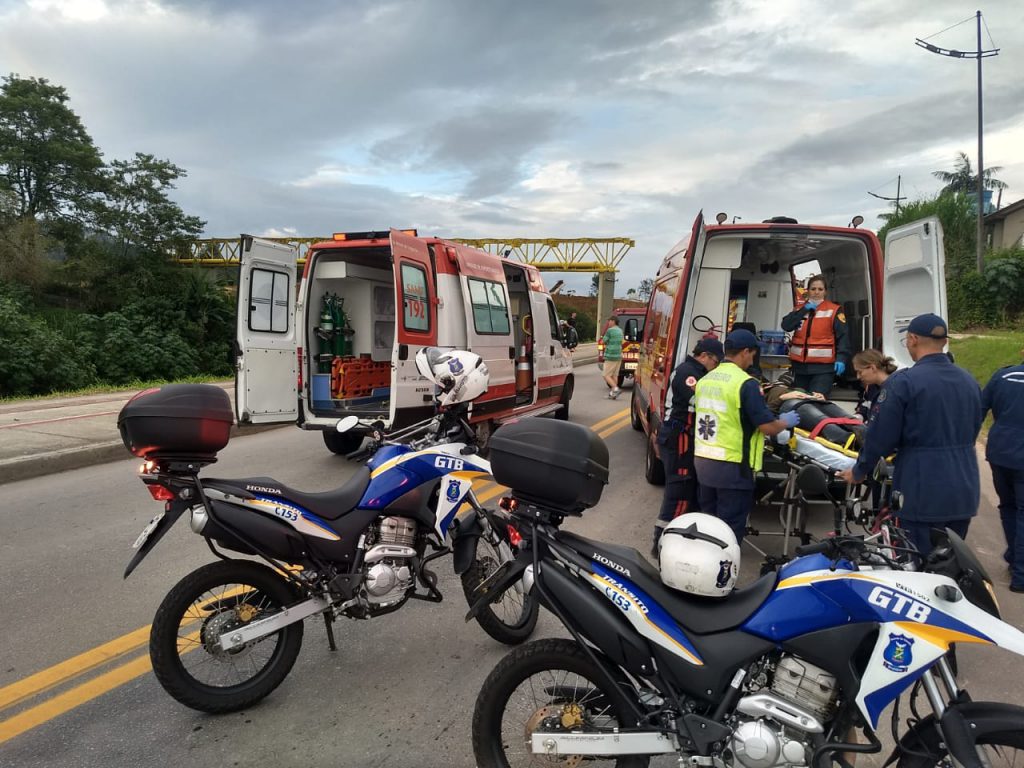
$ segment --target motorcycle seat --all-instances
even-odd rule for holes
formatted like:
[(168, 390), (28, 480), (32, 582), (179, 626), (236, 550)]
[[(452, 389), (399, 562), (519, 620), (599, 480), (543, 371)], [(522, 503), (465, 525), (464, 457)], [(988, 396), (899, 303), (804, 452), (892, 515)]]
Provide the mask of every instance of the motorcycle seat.
[[(560, 531), (555, 535), (561, 543), (571, 547), (587, 558), (596, 553), (624, 567), (630, 573), (621, 575), (648, 595), (672, 616), (681, 627), (694, 634), (713, 634), (737, 628), (758, 610), (773, 591), (776, 583), (776, 574), (770, 573), (744, 588), (734, 591), (726, 598), (706, 598), (689, 595), (667, 587), (661, 580), (659, 571), (637, 549), (595, 541), (566, 531)], [(606, 568), (614, 573), (616, 569)]]
[(257, 493), (264, 498), (278, 498), (277, 494), (250, 490), (246, 486), (257, 486), (279, 490), (281, 499), (295, 504), (325, 520), (336, 520), (357, 506), (370, 482), (370, 469), (364, 465), (358, 469), (346, 483), (338, 488), (330, 491), (309, 493), (292, 488), (268, 477), (258, 477), (234, 479), (203, 478), (203, 485), (252, 499)]

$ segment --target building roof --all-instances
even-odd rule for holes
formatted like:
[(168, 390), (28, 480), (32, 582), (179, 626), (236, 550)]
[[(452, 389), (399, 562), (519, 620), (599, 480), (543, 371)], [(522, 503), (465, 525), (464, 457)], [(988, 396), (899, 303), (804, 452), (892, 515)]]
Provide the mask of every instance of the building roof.
[(1013, 213), (1024, 209), (1024, 199), (1023, 199), (1003, 207), (996, 211), (985, 216), (984, 219), (985, 223), (994, 222), (1000, 220)]

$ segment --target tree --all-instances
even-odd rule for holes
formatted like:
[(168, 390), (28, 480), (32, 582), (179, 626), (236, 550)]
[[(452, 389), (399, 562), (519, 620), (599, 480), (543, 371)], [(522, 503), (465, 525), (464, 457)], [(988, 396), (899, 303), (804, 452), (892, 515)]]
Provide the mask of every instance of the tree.
[(646, 278), (641, 280), (638, 291), (639, 298), (643, 301), (648, 301), (653, 289), (654, 280), (650, 278)]
[(206, 223), (197, 217), (186, 215), (178, 205), (169, 199), (168, 192), (175, 188), (174, 181), (187, 175), (184, 170), (167, 160), (158, 159), (149, 154), (137, 153), (131, 161), (115, 160), (103, 171), (105, 198), (97, 216), (98, 225), (116, 239), (121, 253), (126, 255), (132, 247), (149, 252), (172, 249), (196, 237)]
[[(934, 171), (933, 175), (945, 184), (941, 193), (972, 193), (977, 191), (977, 176), (966, 153), (960, 151), (958, 155), (952, 172), (946, 171)], [(993, 174), (1002, 171), (1002, 166), (992, 166), (983, 171), (983, 186), (987, 189), (1007, 189), (1007, 184), (993, 177)]]
[(101, 156), (78, 117), (67, 105), (68, 97), (64, 88), (50, 83), (44, 78), (21, 78), (15, 74), (4, 77), (0, 90), (0, 184), (15, 194), (15, 211), (18, 218), (63, 217), (79, 220), (85, 215), (90, 199), (99, 186), (98, 174), (102, 164)]

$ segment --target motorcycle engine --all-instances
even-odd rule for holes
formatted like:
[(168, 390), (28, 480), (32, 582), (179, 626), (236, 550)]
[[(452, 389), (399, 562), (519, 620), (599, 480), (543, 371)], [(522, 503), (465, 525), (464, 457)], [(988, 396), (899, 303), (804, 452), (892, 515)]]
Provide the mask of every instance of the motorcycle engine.
[(826, 722), (834, 712), (837, 695), (835, 676), (794, 656), (783, 656), (772, 671), (767, 669), (754, 677), (753, 692), (740, 699), (736, 708), (741, 718), (731, 737), (729, 750), (733, 758), (726, 763), (743, 768), (783, 768), (789, 766), (806, 766), (812, 754), (810, 743), (812, 735), (824, 733)]
[(414, 576), (410, 561), (417, 555), (414, 546), (418, 524), (412, 519), (400, 517), (385, 517), (374, 526), (371, 545), (364, 556), (365, 572), (364, 584), (369, 602), (378, 605), (386, 605), (402, 600), (413, 584)]

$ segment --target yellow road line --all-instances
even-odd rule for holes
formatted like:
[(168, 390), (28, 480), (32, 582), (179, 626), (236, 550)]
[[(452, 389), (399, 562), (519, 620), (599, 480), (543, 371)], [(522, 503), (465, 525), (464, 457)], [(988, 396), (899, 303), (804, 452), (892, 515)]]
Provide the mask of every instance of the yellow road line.
[(148, 653), (57, 696), (0, 723), (0, 744), (5, 742), (128, 682), (144, 674), (152, 668)]
[(43, 692), (61, 683), (66, 682), (114, 659), (138, 648), (148, 641), (150, 625), (143, 627), (0, 689), (0, 710)]
[(600, 429), (606, 425), (621, 418), (629, 413), (629, 409), (628, 407), (624, 409), (592, 425), (591, 424), (591, 429), (596, 430), (595, 431)]
[[(108, 692), (150, 671), (152, 667), (148, 653), (119, 666), (0, 723), (0, 744), (11, 739)], [(37, 695), (126, 654), (147, 642), (150, 627), (146, 626), (10, 685), (0, 690), (0, 709)], [(613, 424), (599, 434), (604, 438), (628, 425), (628, 408), (624, 410), (595, 424), (593, 428)], [(481, 486), (486, 489), (477, 494), (478, 501), (482, 503), (506, 492), (507, 488), (487, 482)]]

